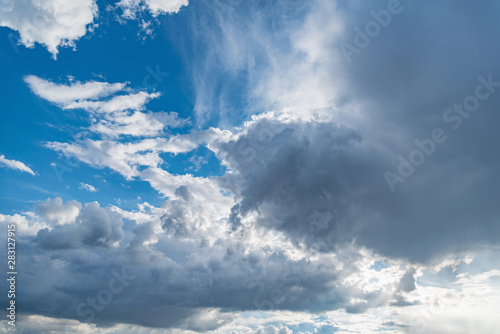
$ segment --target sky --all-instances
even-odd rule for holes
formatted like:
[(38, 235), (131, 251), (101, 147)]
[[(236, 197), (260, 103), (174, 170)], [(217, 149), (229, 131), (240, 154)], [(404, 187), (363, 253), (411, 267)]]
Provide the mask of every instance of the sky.
[(0, 266), (7, 278), (8, 231), (15, 225), (16, 255), (16, 327), (7, 318), (9, 282), (1, 279), (1, 333), (210, 333), (233, 334), (394, 333), (495, 333), (500, 325), (500, 207), (497, 202), (500, 197), (500, 131), (500, 43), (500, 3), (492, 1), (330, 0), (210, 0), (1, 0), (0, 5), (0, 247), (5, 257)]

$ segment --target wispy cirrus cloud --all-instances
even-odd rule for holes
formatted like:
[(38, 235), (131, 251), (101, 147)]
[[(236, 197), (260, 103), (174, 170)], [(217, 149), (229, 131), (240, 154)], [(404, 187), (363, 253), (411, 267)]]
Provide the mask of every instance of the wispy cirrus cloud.
[(68, 108), (78, 101), (95, 100), (101, 98), (106, 97), (122, 90), (126, 87), (126, 83), (112, 83), (93, 81), (82, 83), (78, 81), (74, 81), (67, 84), (58, 84), (33, 75), (28, 75), (23, 78), (33, 92), (33, 93), (46, 100), (58, 104), (64, 108)]
[(83, 83), (78, 81), (71, 81), (67, 83), (56, 83), (28, 74), (24, 79), (32, 91), (38, 96), (48, 101), (56, 104), (64, 110), (84, 110), (92, 115), (92, 125), (89, 130), (99, 134), (115, 138), (122, 136), (152, 137), (161, 134), (164, 129), (182, 127), (188, 124), (190, 120), (179, 118), (176, 112), (143, 112), (147, 103), (161, 95), (156, 92), (150, 93), (142, 91), (136, 92), (127, 87), (127, 83), (110, 83), (102, 81), (88, 81)]

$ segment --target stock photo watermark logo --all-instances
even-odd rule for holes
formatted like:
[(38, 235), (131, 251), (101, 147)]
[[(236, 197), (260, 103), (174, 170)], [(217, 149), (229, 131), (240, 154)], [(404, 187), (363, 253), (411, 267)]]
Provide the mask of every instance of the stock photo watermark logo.
[(352, 62), (352, 57), (354, 54), (359, 55), (361, 51), (370, 45), (371, 41), (381, 33), (382, 29), (387, 27), (391, 22), (394, 16), (400, 14), (404, 8), (401, 4), (401, 0), (389, 0), (385, 9), (381, 9), (377, 11), (373, 9), (369, 12), (373, 19), (369, 21), (364, 25), (363, 29), (356, 25), (353, 29), (355, 33), (352, 39), (352, 43), (341, 42), (339, 46), (344, 57), (348, 64)]
[[(410, 152), (406, 158), (401, 155), (398, 156), (399, 164), (395, 172), (385, 171), (384, 176), (391, 192), (395, 192), (397, 183), (404, 183), (406, 179), (413, 175), (417, 167), (421, 166), (428, 158), (436, 152), (438, 145), (444, 143), (448, 138), (446, 131), (441, 128), (434, 128), (429, 137), (421, 140), (415, 138), (414, 143), (417, 148)], [(444, 111), (442, 118), (445, 123), (451, 124), (451, 130), (456, 130), (460, 128), (464, 119), (468, 119), (473, 113), (479, 109), (481, 101), (487, 100), (495, 91), (496, 87), (500, 87), (500, 81), (494, 81), (490, 73), (486, 79), (482, 76), (478, 77), (479, 84), (476, 87), (473, 94), (466, 96), (461, 104), (456, 103), (450, 108)]]
[(157, 88), (159, 84), (161, 84), (164, 80), (166, 78), (169, 76), (169, 72), (162, 72), (160, 69), (160, 64), (156, 64), (155, 68), (154, 69), (150, 66), (149, 65), (145, 67), (145, 71), (149, 74), (147, 74), (143, 77), (142, 86), (136, 87), (137, 90), (147, 89), (148, 90), (153, 90)]
[(125, 268), (122, 268), (121, 274), (115, 270), (111, 270), (112, 276), (108, 282), (107, 287), (100, 290), (96, 293), (95, 297), (87, 297), (86, 301), (79, 304), (76, 308), (77, 315), (82, 318), (84, 322), (90, 323), (96, 318), (96, 312), (102, 312), (106, 306), (112, 303), (116, 296), (123, 292), (125, 288), (129, 286), (134, 280), (135, 276), (126, 275)]
[(79, 163), (78, 162), (74, 162), (68, 159), (64, 161), (66, 162), (65, 163), (57, 161), (54, 161), (50, 164), (59, 182), (63, 182), (63, 174), (70, 172), (72, 172), (74, 168), (78, 168), (79, 167)]

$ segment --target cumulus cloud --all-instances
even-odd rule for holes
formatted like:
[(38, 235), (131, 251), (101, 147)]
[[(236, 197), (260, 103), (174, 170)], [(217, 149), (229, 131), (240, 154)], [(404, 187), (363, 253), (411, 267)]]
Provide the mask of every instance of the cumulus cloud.
[(17, 235), (22, 237), (27, 236), (34, 236), (41, 229), (49, 227), (45, 222), (34, 215), (30, 213), (25, 213), (22, 215), (18, 214), (10, 215), (4, 215), (0, 214), (0, 223), (1, 223), (7, 226), (13, 224), (15, 224), (17, 232)]
[(84, 245), (93, 246), (109, 247), (114, 245), (124, 238), (124, 233), (122, 229), (123, 222), (121, 216), (106, 208), (101, 208), (97, 202), (86, 204), (72, 223), (61, 226), (55, 226), (52, 230), (44, 229), (38, 231), (35, 241), (44, 249), (59, 249), (78, 248)]
[(95, 0), (61, 1), (56, 0), (44, 1), (27, 0), (17, 1), (7, 0), (9, 1), (3, 1), (0, 7), (0, 26), (8, 27), (19, 32), (20, 39), (20, 43), (30, 48), (34, 46), (35, 43), (39, 43), (45, 46), (55, 59), (60, 47), (76, 47), (76, 41), (86, 34), (91, 28), (91, 24), (98, 14), (98, 8)]
[[(232, 331), (301, 333), (327, 332), (336, 329), (363, 333), (368, 328), (397, 328), (396, 323), (406, 326), (423, 326), (414, 322), (418, 317), (427, 319), (426, 328), (439, 328), (427, 309), (438, 298), (440, 312), (448, 309), (440, 304), (460, 301), (461, 296), (490, 296), (484, 308), (498, 301), (491, 278), (498, 276), (498, 271), (484, 272), (484, 262), (472, 267), (467, 259), (453, 260), (457, 269), (449, 278), (449, 287), (436, 285), (435, 276), (452, 272), (445, 263), (437, 274), (433, 270), (434, 266), (413, 269), (398, 261), (377, 256), (355, 245), (343, 244), (342, 248), (331, 254), (310, 252), (294, 246), (282, 235), (244, 222), (245, 228), (235, 232), (224, 218), (229, 210), (218, 212), (210, 202), (196, 197), (187, 186), (177, 188), (174, 196), (158, 209), (144, 203), (135, 213), (112, 207), (102, 207), (97, 203), (87, 203), (72, 223), (39, 230), (35, 237), (21, 236), (17, 240), (24, 250), (24, 260), (18, 269), (35, 275), (19, 276), (19, 283), (27, 288), (19, 292), (18, 300), (28, 306), (25, 311), (32, 321), (57, 328), (93, 330), (84, 326), (90, 314), (94, 314), (91, 322), (102, 325), (112, 333), (133, 333), (148, 327), (169, 328), (173, 330), (205, 332), (213, 330), (228, 334)], [(400, 293), (405, 295), (412, 310), (399, 310), (400, 304), (393, 302)], [(103, 293), (112, 286), (112, 301), (103, 304)], [(52, 308), (47, 308), (43, 298), (52, 295)], [(126, 285), (121, 289), (116, 289), (118, 276)], [(480, 319), (468, 316), (468, 327)], [(389, 320), (381, 326), (380, 314)], [(241, 311), (249, 313), (243, 318), (237, 317)], [(53, 281), (54, 274), (66, 279)], [(423, 284), (416, 283), (416, 276)], [(287, 323), (277, 324), (278, 319)], [(55, 213), (60, 209), (53, 205)], [(446, 311), (447, 318), (453, 314)]]
[(3, 167), (29, 173), (33, 175), (34, 176), (35, 175), (34, 171), (23, 163), (19, 161), (7, 159), (4, 155), (0, 155), (0, 166)]
[[(87, 298), (98, 293), (98, 282), (106, 282), (114, 277), (113, 269), (130, 279), (131, 288), (124, 289), (113, 300), (113, 307), (97, 308), (93, 322), (109, 325), (124, 323), (199, 331), (213, 330), (232, 322), (238, 310), (276, 310), (327, 309), (344, 307), (349, 301), (348, 295), (367, 300), (368, 307), (379, 303), (357, 283), (346, 285), (344, 281), (354, 281), (348, 277), (358, 271), (356, 264), (366, 261), (366, 256), (361, 257), (356, 249), (347, 247), (342, 255), (324, 254), (318, 258), (294, 249), (285, 238), (265, 229), (250, 228), (233, 233), (225, 218), (231, 206), (226, 204), (224, 211), (190, 191), (189, 187), (181, 186), (175, 191), (175, 195), (160, 208), (141, 207), (140, 212), (149, 216), (148, 222), (135, 223), (132, 215), (124, 215), (123, 210), (111, 207), (101, 208), (98, 203), (87, 203), (72, 222), (39, 230), (33, 239), (19, 239), (22, 245), (32, 244), (24, 250), (38, 256), (28, 257), (22, 265), (37, 273), (36, 279), (26, 275), (24, 283), (31, 287), (20, 294), (18, 300), (32, 299), (26, 312), (51, 317), (64, 317), (86, 322), (90, 305), (85, 306)], [(47, 309), (33, 300), (52, 294), (55, 308)], [(48, 201), (47, 209), (59, 213), (60, 207), (53, 205), (55, 201)], [(396, 283), (404, 271), (398, 269), (390, 278)], [(66, 278), (58, 283), (49, 278), (56, 273)], [(334, 291), (328, 291), (331, 284), (340, 286)], [(390, 286), (385, 294), (390, 295), (395, 288)], [(150, 289), (151, 285), (156, 287), (154, 293)], [(44, 217), (52, 217), (46, 211)], [(169, 316), (158, 317), (166, 312)]]
[(291, 329), (286, 326), (284, 326), (281, 324), (277, 326), (271, 325), (270, 325), (265, 329), (260, 329), (255, 332), (255, 334), (292, 334), (293, 332)]
[[(298, 244), (304, 244), (321, 251), (332, 251), (337, 243), (353, 240), (387, 256), (404, 257), (415, 261), (428, 261), (437, 256), (473, 248), (482, 243), (495, 244), (492, 235), (496, 235), (500, 226), (494, 222), (496, 209), (486, 201), (472, 201), (466, 197), (472, 190), (465, 190), (473, 184), (463, 183), (463, 190), (453, 197), (464, 205), (444, 207), (432, 203), (439, 203), (448, 196), (451, 179), (442, 177), (442, 172), (418, 176), (420, 183), (409, 184), (395, 195), (389, 190), (383, 175), (393, 162), (393, 156), (387, 150), (366, 140), (360, 132), (329, 121), (295, 122), (284, 122), (263, 118), (252, 123), (238, 136), (228, 141), (215, 143), (211, 146), (221, 160), (238, 173), (228, 174), (222, 179), (233, 193), (241, 195), (241, 200), (232, 208), (231, 221), (237, 228), (243, 216), (253, 217), (256, 222), (265, 226), (285, 232)], [(472, 206), (475, 216), (482, 218), (473, 225), (470, 224)], [(420, 198), (416, 189), (425, 190), (426, 198)], [(428, 208), (423, 211), (410, 209), (415, 206)], [(494, 192), (497, 186), (482, 185)], [(472, 169), (469, 176), (479, 181)], [(451, 161), (441, 166), (448, 168)]]
[(43, 202), (36, 204), (35, 208), (38, 214), (41, 218), (52, 226), (63, 225), (74, 223), (75, 219), (80, 213), (82, 206), (78, 201), (72, 200), (64, 204), (62, 198), (58, 197), (50, 200), (50, 198)]

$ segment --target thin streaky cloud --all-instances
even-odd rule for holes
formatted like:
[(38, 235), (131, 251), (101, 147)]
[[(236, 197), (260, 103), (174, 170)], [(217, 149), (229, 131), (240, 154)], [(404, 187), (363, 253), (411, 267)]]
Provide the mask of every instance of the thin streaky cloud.
[(32, 169), (27, 166), (22, 162), (14, 160), (7, 159), (4, 155), (0, 155), (0, 167), (2, 167), (17, 170), (22, 172), (26, 172), (34, 176), (36, 174), (35, 173)]

